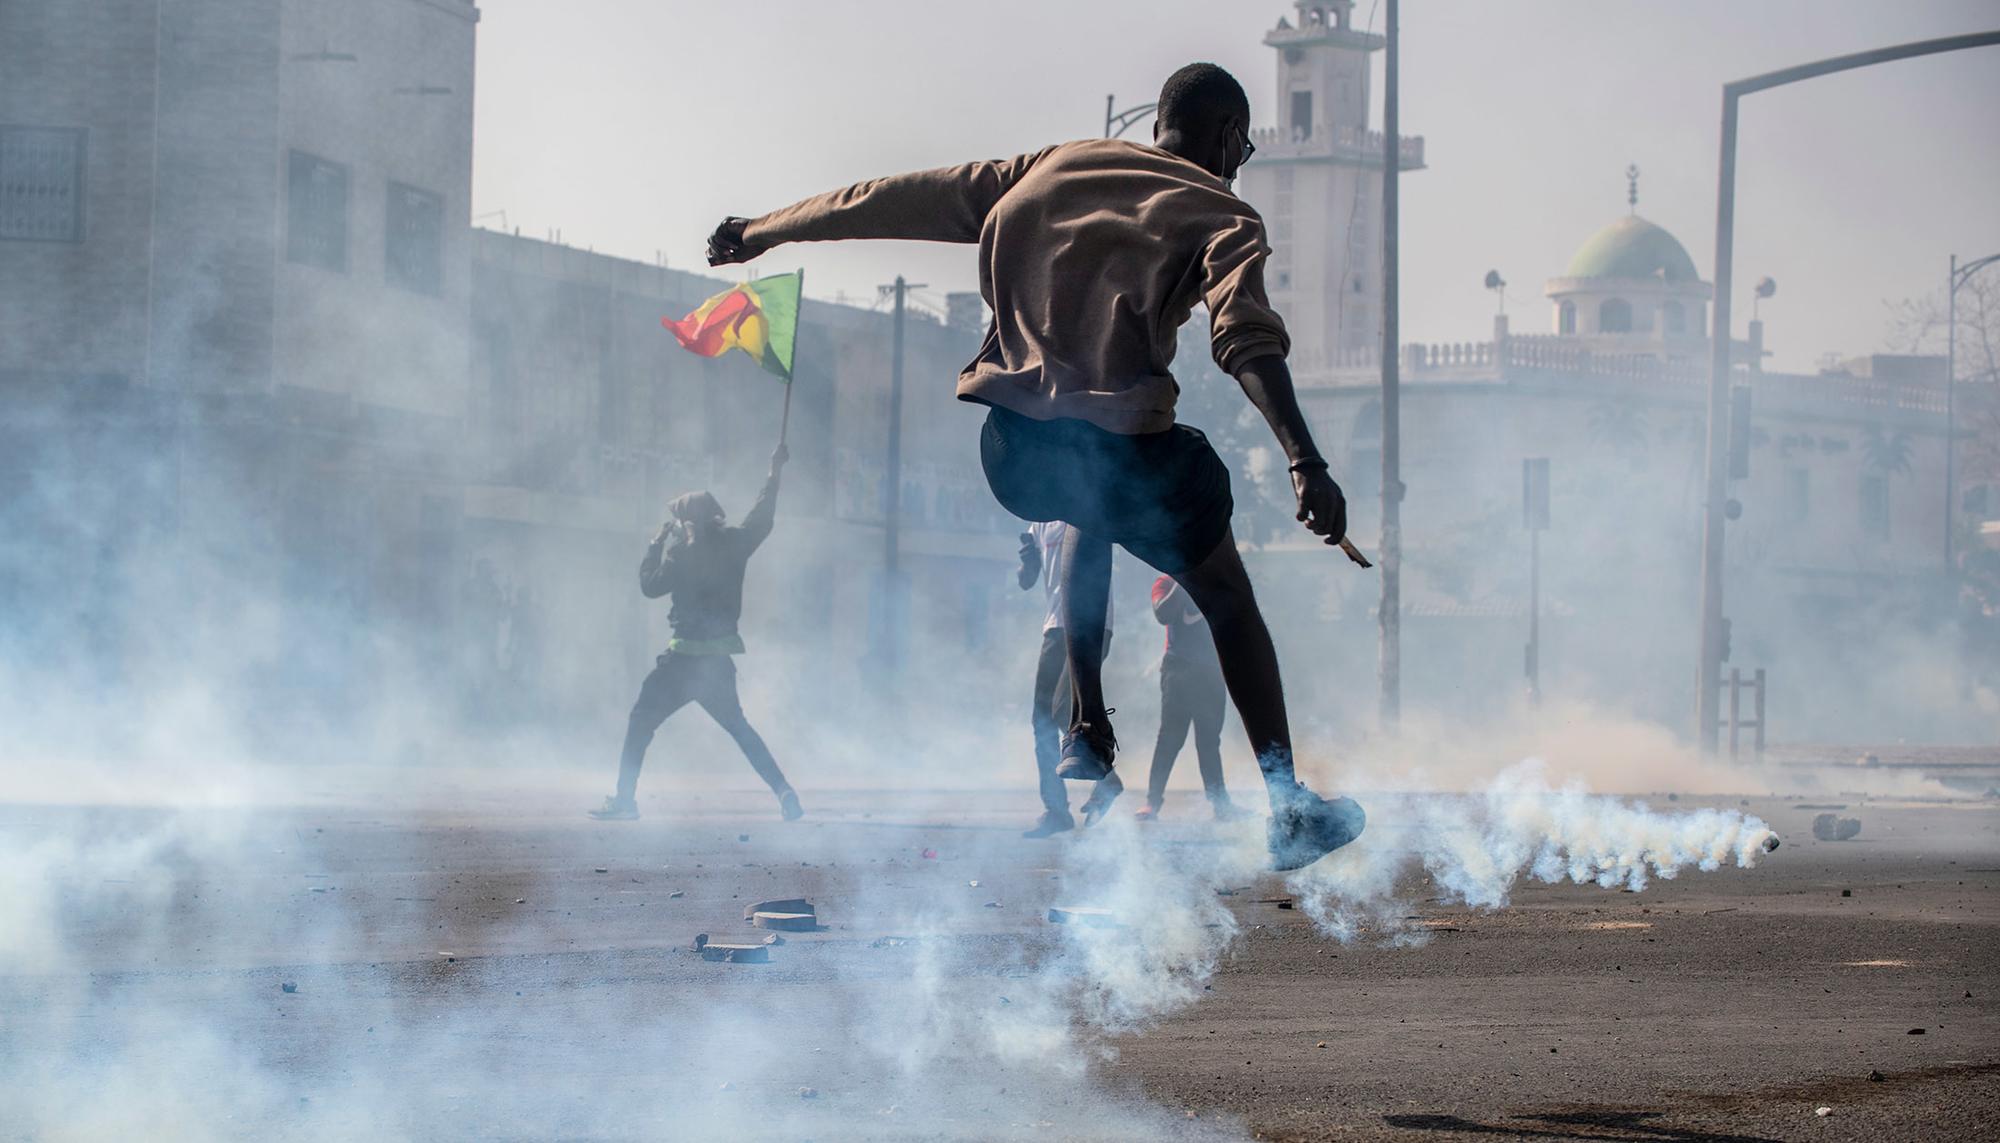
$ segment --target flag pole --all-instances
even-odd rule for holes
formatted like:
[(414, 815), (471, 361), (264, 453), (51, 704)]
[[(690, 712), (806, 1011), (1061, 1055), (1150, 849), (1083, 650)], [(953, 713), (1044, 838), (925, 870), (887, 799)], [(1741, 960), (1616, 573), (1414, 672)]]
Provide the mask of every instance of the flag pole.
[(793, 356), (792, 367), (788, 372), (785, 383), (786, 387), (782, 405), (780, 437), (780, 447), (786, 444), (788, 434), (789, 414), (791, 405), (797, 359), (798, 331), (802, 324), (803, 296), (803, 267), (797, 271), (799, 282), (799, 295), (794, 318)]

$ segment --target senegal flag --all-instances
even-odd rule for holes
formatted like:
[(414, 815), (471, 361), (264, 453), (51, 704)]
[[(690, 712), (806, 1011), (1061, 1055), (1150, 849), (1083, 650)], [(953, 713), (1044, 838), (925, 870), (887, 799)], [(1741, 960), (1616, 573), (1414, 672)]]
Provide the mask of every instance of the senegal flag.
[(791, 381), (803, 271), (757, 279), (715, 295), (683, 319), (662, 318), (662, 324), (671, 331), (683, 347), (704, 357), (717, 357), (733, 348), (743, 350), (770, 372), (787, 382)]

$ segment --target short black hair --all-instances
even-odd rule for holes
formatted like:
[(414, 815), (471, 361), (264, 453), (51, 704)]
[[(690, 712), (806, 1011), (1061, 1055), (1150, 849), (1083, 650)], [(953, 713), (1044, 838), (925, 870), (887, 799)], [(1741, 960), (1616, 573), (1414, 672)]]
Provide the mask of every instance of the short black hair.
[(1250, 114), (1249, 99), (1238, 81), (1224, 69), (1212, 63), (1198, 62), (1181, 67), (1166, 80), (1159, 97), (1157, 113), (1162, 126), (1198, 129), (1218, 125), (1233, 115), (1241, 119), (1247, 130)]

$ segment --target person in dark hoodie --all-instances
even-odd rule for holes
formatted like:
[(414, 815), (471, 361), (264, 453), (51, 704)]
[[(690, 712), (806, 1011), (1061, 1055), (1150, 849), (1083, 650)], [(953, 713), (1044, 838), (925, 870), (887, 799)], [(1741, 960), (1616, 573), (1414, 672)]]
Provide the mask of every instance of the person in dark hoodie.
[(1325, 799), (1298, 783), (1277, 654), (1232, 534), (1229, 471), (1201, 431), (1175, 422), (1178, 385), (1170, 371), (1179, 329), (1199, 304), (1208, 310), (1212, 355), (1265, 418), (1286, 458), (1301, 524), (1332, 546), (1346, 530), (1345, 498), (1310, 436), (1287, 365), (1288, 332), (1266, 296), (1263, 271), (1271, 251), (1260, 216), (1231, 190), (1239, 167), (1252, 156), (1249, 101), (1237, 80), (1212, 63), (1179, 68), (1164, 82), (1151, 144), (1112, 139), (1073, 141), (1015, 157), (874, 179), (804, 200), (756, 218), (727, 217), (708, 238), (710, 265), (745, 263), (785, 243), (861, 239), (924, 240), (978, 244), (981, 292), (995, 316), (978, 354), (959, 376), (958, 397), (989, 407), (979, 447), (989, 486), (1000, 504), (1024, 520), (1067, 522), (1062, 591), (1075, 714), (1062, 736), (1061, 778), (1092, 781), (1109, 776), (1117, 749), (1100, 680), (1113, 543), (1175, 579), (1211, 626), (1221, 669), (1265, 778), (1273, 812), (1267, 835), (1274, 869), (1298, 868), (1355, 839), (1366, 817), (1350, 798)]
[(673, 596), (669, 619), (673, 634), (665, 653), (658, 656), (629, 715), (616, 791), (589, 815), (600, 820), (636, 820), (636, 788), (645, 753), (659, 725), (688, 702), (699, 704), (735, 741), (752, 766), (777, 797), (784, 820), (796, 820), (804, 814), (799, 799), (764, 742), (742, 711), (733, 656), (746, 651), (739, 630), (747, 561), (773, 530), (780, 473), (789, 453), (782, 444), (772, 455), (767, 481), (740, 526), (729, 526), (720, 503), (707, 490), (683, 494), (670, 504), (670, 517), (650, 544), (639, 569), (640, 590), (648, 599)]

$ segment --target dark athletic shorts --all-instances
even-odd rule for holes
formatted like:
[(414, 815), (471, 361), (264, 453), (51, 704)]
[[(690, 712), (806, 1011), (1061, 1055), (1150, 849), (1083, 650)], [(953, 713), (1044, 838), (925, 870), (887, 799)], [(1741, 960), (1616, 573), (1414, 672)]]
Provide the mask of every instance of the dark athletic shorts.
[(1004, 508), (1028, 521), (1060, 520), (1087, 534), (1116, 543), (1164, 574), (1177, 575), (1203, 562), (1228, 534), (1233, 508), (1228, 469), (1201, 431), (1181, 424), (1156, 434), (1120, 435), (1078, 419), (1037, 420), (992, 406), (981, 435), (981, 460), (992, 492)]

